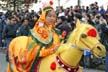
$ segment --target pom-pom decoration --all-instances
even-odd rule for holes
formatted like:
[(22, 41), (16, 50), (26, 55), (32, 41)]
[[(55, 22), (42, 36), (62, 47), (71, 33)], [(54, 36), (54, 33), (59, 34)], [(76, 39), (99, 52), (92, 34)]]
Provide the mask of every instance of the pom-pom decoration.
[(50, 0), (49, 3), (51, 5), (53, 5), (54, 4), (52, 0)]
[(95, 37), (97, 36), (97, 33), (95, 29), (90, 29), (87, 33), (88, 36)]
[(56, 68), (56, 63), (54, 62), (52, 62), (50, 66), (51, 71), (52, 70), (55, 70)]

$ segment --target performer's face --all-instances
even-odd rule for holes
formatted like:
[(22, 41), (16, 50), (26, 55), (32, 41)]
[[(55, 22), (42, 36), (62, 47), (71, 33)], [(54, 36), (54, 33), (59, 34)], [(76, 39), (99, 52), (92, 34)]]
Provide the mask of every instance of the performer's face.
[(56, 20), (56, 14), (54, 10), (49, 10), (51, 11), (47, 11), (46, 14), (46, 20), (47, 24), (55, 24)]

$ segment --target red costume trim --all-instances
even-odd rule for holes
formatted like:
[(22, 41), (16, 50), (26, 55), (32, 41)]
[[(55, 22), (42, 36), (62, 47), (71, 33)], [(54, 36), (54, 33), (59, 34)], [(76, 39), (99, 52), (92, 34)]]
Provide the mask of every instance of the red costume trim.
[(33, 71), (34, 72), (39, 72), (39, 69), (42, 58), (38, 58), (40, 59), (38, 60), (36, 65)]

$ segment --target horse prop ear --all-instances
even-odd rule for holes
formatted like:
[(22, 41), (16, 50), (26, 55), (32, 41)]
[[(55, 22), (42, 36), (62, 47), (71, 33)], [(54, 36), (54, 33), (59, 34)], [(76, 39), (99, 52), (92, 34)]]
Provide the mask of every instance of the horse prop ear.
[(80, 25), (80, 20), (78, 19), (77, 18), (76, 27), (80, 27), (81, 23)]

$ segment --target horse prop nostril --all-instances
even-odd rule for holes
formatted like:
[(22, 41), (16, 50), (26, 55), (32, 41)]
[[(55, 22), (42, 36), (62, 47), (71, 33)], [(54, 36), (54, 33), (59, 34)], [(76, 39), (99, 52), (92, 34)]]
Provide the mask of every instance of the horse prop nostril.
[(98, 46), (96, 47), (100, 50), (103, 50)]

